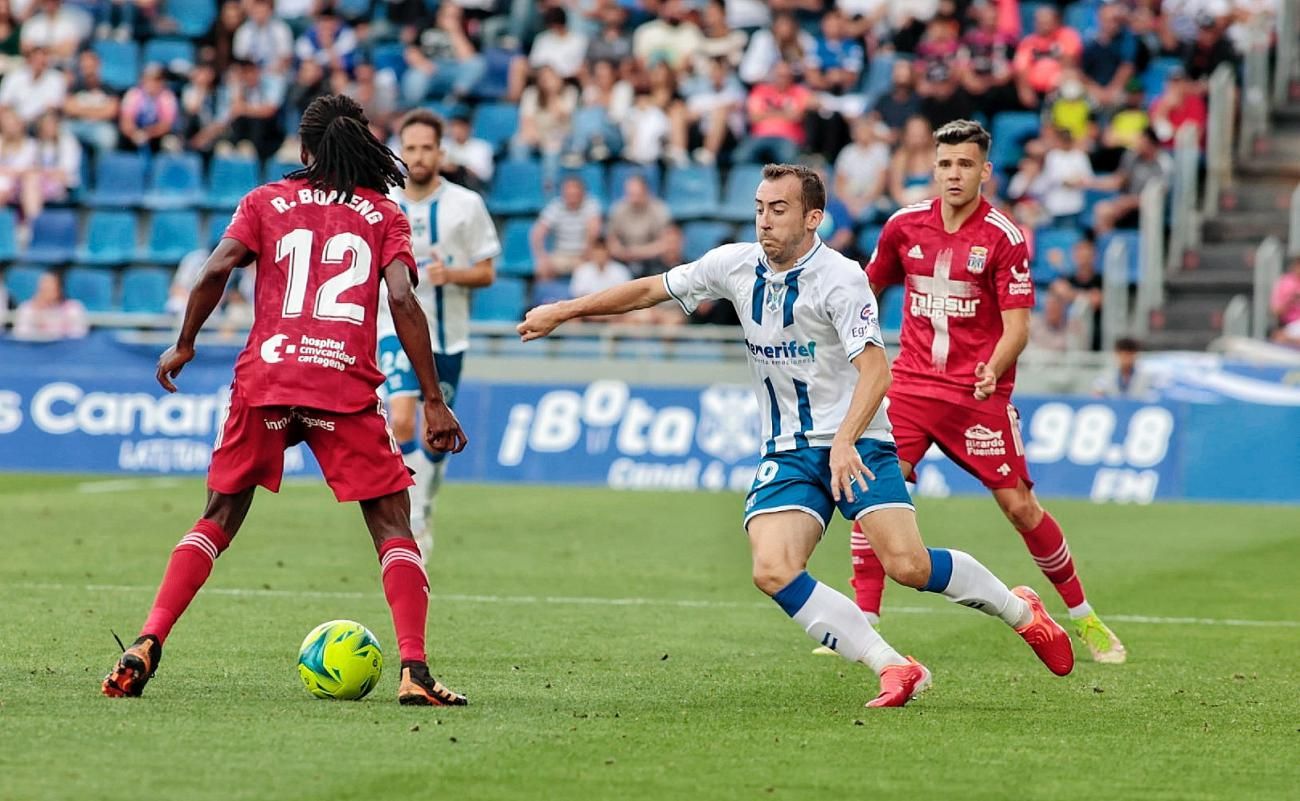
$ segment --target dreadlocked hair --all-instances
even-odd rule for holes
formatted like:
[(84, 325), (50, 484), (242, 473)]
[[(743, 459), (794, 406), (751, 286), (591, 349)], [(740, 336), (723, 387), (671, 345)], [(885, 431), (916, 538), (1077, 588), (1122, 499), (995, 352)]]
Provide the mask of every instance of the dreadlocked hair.
[(401, 160), (369, 130), (369, 121), (360, 105), (346, 95), (330, 94), (313, 100), (303, 114), (299, 128), (299, 135), (303, 145), (312, 157), (312, 163), (285, 176), (292, 179), (304, 179), (315, 189), (336, 190), (346, 201), (358, 187), (368, 188), (384, 195), (391, 186), (401, 186), (406, 181)]

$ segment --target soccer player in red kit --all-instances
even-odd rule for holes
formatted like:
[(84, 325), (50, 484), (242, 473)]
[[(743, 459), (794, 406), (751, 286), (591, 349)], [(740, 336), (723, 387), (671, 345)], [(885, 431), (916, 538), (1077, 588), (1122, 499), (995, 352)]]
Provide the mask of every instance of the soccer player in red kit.
[(338, 501), (358, 501), (379, 556), (384, 592), (392, 614), (402, 663), (398, 699), (404, 705), (465, 705), (466, 699), (429, 675), (424, 644), (429, 583), (409, 525), (408, 489), (412, 483), (376, 392), (384, 377), (376, 365), (376, 317), (381, 279), (386, 283), (397, 334), (413, 365), (424, 399), (425, 438), (435, 452), (460, 452), (467, 439), (442, 397), (432, 355), (426, 318), (414, 294), (415, 267), (408, 221), (386, 192), (404, 181), (397, 158), (371, 133), (361, 106), (343, 95), (327, 95), (313, 101), (303, 115), (299, 131), (303, 168), (247, 194), (193, 289), (177, 343), (160, 357), (156, 378), (168, 392), (177, 391), (173, 381), (193, 356), (196, 335), (219, 301), (233, 268), (256, 263), (255, 318), (248, 340), (235, 365), (229, 409), (215, 443), (209, 470), (207, 503), (201, 518), (174, 548), (152, 608), (139, 635), (101, 685), (105, 696), (139, 696), (156, 670), (165, 639), (241, 526), (258, 485), (278, 492), (286, 447), (304, 441), (311, 449)]
[[(1098, 663), (1124, 663), (1126, 648), (1089, 606), (1060, 526), (1038, 503), (1026, 465), (1017, 411), (1010, 402), (1017, 360), (1027, 342), (1034, 292), (1025, 240), (1017, 226), (980, 195), (980, 186), (991, 174), (989, 133), (976, 122), (958, 119), (935, 133), (937, 198), (902, 208), (888, 220), (866, 271), (875, 294), (891, 284), (904, 283), (904, 320), (888, 410), (903, 472), (908, 477), (932, 443), (990, 489), (1003, 513), (1021, 535), (1033, 558), (1064, 600), (1077, 633)], [(885, 572), (857, 524), (851, 538), (856, 599), (861, 610), (878, 620)]]

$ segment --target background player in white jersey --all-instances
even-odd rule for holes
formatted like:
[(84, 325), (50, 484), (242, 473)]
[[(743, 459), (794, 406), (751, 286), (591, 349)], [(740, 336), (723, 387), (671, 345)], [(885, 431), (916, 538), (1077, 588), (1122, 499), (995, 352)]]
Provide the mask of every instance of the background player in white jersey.
[[(446, 402), (454, 408), (464, 354), (469, 345), (469, 306), (471, 289), (490, 285), (494, 279), (494, 260), (502, 251), (493, 222), (480, 195), (440, 177), (443, 121), (428, 110), (417, 109), (403, 118), (399, 129), (400, 155), (409, 170), (405, 187), (392, 189), (390, 195), (411, 221), (413, 251), (421, 274), (417, 292), (428, 316), (434, 357)], [(414, 473), (415, 484), (411, 490), (411, 526), (426, 561), (433, 545), (432, 507), (446, 469), (445, 454), (428, 453), (415, 435), (420, 390), (407, 355), (402, 350), (390, 317), (382, 313), (379, 322), (379, 359), (391, 410), (391, 426), (402, 448), (404, 461)]]
[(767, 165), (755, 197), (758, 243), (725, 245), (663, 275), (644, 278), (579, 299), (539, 307), (529, 312), (518, 330), (525, 341), (545, 336), (565, 321), (585, 316), (625, 313), (676, 298), (688, 313), (707, 298), (732, 301), (742, 322), (756, 393), (764, 412), (766, 447), (745, 507), (744, 523), (750, 540), (754, 582), (817, 641), (849, 660), (866, 663), (880, 676), (881, 692), (868, 706), (901, 706), (929, 684), (929, 670), (886, 644), (852, 600), (808, 575), (804, 567), (836, 509), (865, 528), (892, 579), (914, 588), (937, 593), (1001, 619), (1016, 629), (1054, 673), (1065, 676), (1074, 666), (1067, 633), (1047, 615), (1037, 596), (1027, 586), (1011, 590), (968, 553), (924, 547), (899, 466), (884, 400), (891, 376), (879, 329), (875, 299), (855, 263), (823, 244), (815, 233), (824, 215), (826, 188), (815, 172), (796, 165)]

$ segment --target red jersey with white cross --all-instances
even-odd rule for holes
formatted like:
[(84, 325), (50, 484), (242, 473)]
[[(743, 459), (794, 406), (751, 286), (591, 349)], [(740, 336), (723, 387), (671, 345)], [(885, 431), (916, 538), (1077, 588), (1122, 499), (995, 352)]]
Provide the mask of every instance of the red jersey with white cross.
[(385, 378), (376, 365), (376, 317), (383, 267), (399, 259), (415, 274), (409, 223), (398, 207), (384, 195), (361, 187), (346, 201), (335, 191), (312, 189), (304, 179), (276, 181), (253, 190), (242, 199), (224, 236), (239, 241), (256, 254), (254, 322), (246, 345), (235, 363), (235, 381), (249, 406), (299, 406), (344, 413), (374, 408), (377, 388)]
[[(941, 216), (941, 200), (937, 198), (900, 209), (887, 221), (867, 269), (870, 282), (879, 285), (904, 284), (904, 310), (900, 354), (893, 365), (894, 381), (890, 393), (921, 395), (972, 405), (979, 403), (973, 396), (976, 364), (988, 361), (1003, 331), (1001, 311), (1035, 306), (1025, 237), (1015, 223), (982, 198), (975, 211), (955, 233), (946, 233)], [(1008, 400), (1015, 382), (1014, 365), (1000, 377), (994, 398)]]

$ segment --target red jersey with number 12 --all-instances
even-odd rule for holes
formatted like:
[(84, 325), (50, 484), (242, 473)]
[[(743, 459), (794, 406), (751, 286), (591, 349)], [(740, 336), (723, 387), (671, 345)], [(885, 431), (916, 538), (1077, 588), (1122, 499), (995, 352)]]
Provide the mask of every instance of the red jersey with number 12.
[[(890, 393), (924, 395), (969, 405), (980, 403), (973, 397), (976, 365), (989, 360), (1003, 331), (1002, 310), (1033, 307), (1035, 303), (1025, 238), (1016, 224), (982, 198), (975, 211), (954, 234), (945, 231), (941, 215), (941, 199), (936, 199), (902, 208), (887, 221), (867, 269), (870, 282), (879, 285), (904, 284), (904, 309), (900, 353), (893, 365), (894, 381)], [(1009, 399), (1015, 379), (1014, 365), (1000, 377), (994, 398)]]
[(249, 338), (235, 365), (235, 381), (250, 406), (300, 406), (345, 413), (374, 407), (377, 388), (384, 379), (376, 364), (376, 315), (383, 268), (398, 259), (415, 271), (409, 223), (398, 206), (384, 195), (361, 187), (345, 202), (336, 191), (313, 190), (304, 179), (276, 181), (253, 190), (242, 199), (224, 236), (238, 240), (256, 254), (254, 321)]

